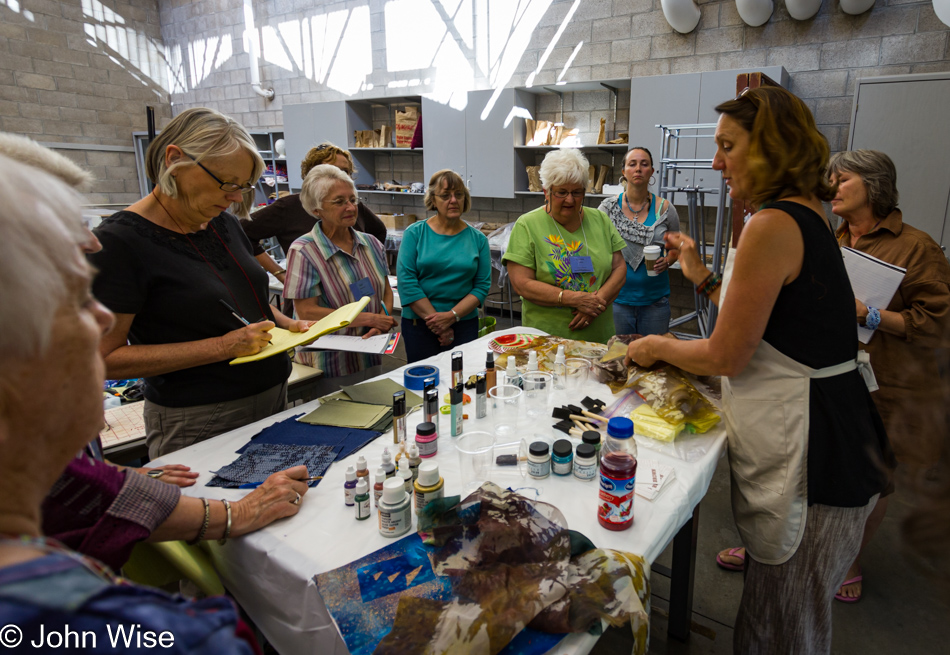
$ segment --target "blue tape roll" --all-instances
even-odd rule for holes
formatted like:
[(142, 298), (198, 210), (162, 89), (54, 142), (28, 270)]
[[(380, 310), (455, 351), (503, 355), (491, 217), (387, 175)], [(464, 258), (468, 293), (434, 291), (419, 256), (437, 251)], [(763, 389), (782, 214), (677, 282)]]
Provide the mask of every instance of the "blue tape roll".
[(407, 389), (419, 391), (423, 390), (425, 378), (434, 378), (437, 387), (439, 383), (439, 371), (436, 367), (429, 365), (421, 365), (408, 368), (404, 373), (404, 385)]

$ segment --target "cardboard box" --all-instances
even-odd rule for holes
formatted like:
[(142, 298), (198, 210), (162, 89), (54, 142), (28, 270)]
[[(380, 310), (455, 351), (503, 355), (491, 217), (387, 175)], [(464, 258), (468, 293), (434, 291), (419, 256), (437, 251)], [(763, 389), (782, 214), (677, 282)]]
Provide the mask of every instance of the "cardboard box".
[(377, 214), (377, 215), (386, 227), (391, 230), (404, 230), (412, 223), (416, 222), (418, 219), (417, 215), (413, 214)]

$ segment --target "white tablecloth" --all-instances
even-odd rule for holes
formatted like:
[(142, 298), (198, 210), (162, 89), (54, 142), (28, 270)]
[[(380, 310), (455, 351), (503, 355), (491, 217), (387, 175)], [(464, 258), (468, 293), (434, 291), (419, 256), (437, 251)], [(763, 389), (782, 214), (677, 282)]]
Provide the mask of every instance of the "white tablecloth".
[[(284, 655), (301, 653), (344, 654), (348, 652), (329, 616), (312, 577), (339, 567), (392, 543), (377, 532), (375, 510), (369, 521), (355, 521), (353, 508), (344, 505), (344, 470), (361, 455), (366, 457), (372, 477), (385, 446), (393, 447), (391, 432), (385, 434), (348, 459), (332, 465), (319, 485), (308, 492), (297, 515), (222, 546), (210, 541), (213, 560), (225, 584), (272, 643)], [(585, 482), (572, 477), (552, 476), (545, 480), (522, 479), (513, 467), (493, 467), (491, 479), (501, 486), (538, 488), (543, 491), (537, 498), (561, 509), (571, 528), (587, 535), (597, 546), (640, 554), (651, 564), (691, 516), (693, 509), (705, 495), (726, 441), (723, 428), (711, 434), (710, 446), (694, 461), (688, 462), (671, 455), (640, 448), (640, 458), (648, 457), (675, 467), (675, 478), (652, 503), (636, 496), (633, 528), (623, 532), (611, 532), (599, 526), (596, 517), (598, 489), (596, 481)], [(212, 476), (210, 472), (236, 459), (235, 451), (265, 426), (319, 406), (314, 401), (164, 457), (158, 463), (183, 463), (201, 474), (196, 485), (182, 491), (191, 496), (239, 500), (247, 491), (204, 487)], [(448, 416), (441, 416), (438, 461), (448, 495), (461, 493), (457, 454), (450, 436)], [(490, 338), (507, 333), (544, 333), (528, 328), (520, 327), (495, 333), (463, 346), (465, 377), (483, 368)], [(447, 392), (450, 375), (450, 353), (424, 361), (440, 368), (440, 399)], [(554, 419), (526, 427), (522, 436), (542, 435), (550, 440), (566, 436), (550, 427)], [(613, 395), (607, 386), (592, 381), (583, 395), (570, 401), (577, 405), (584, 394), (612, 403)], [(593, 642), (579, 634), (571, 652), (587, 653)], [(421, 410), (410, 415), (407, 422), (410, 439), (421, 419)], [(491, 424), (469, 419), (464, 429), (491, 431)], [(401, 368), (384, 376), (404, 382)], [(465, 409), (474, 418), (474, 402)], [(557, 404), (567, 401), (556, 397)]]

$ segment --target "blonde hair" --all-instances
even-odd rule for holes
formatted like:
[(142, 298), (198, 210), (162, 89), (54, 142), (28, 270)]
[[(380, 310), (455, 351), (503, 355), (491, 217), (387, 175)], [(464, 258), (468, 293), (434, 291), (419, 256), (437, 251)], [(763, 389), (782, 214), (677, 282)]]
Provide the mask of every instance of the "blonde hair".
[(471, 196), (462, 178), (454, 171), (450, 169), (442, 169), (431, 176), (424, 198), (424, 205), (428, 210), (436, 211), (435, 195), (442, 191), (442, 186), (444, 181), (446, 191), (460, 191), (463, 195), (463, 199), (461, 205), (461, 212), (466, 214), (471, 208)]
[[(81, 198), (77, 192), (52, 175), (0, 154), (0, 194), (6, 205), (0, 216), (0, 306), (0, 360), (27, 358), (43, 354), (50, 342), (54, 318), (61, 305), (69, 299), (69, 280), (89, 276), (89, 268), (80, 252), (80, 246), (87, 241), (88, 235), (81, 222)], [(0, 366), (0, 379), (5, 374)]]
[(752, 188), (751, 197), (747, 199), (755, 206), (792, 195), (814, 196), (820, 200), (830, 201), (836, 193), (836, 186), (830, 184), (826, 172), (830, 152), (826, 137), (817, 129), (813, 116), (803, 101), (782, 87), (764, 86), (745, 91), (733, 100), (726, 101), (715, 107), (716, 111), (734, 118), (751, 136), (748, 158)]
[(828, 166), (828, 175), (839, 175), (844, 172), (849, 172), (859, 176), (864, 183), (872, 213), (878, 218), (885, 218), (898, 207), (899, 195), (896, 182), (897, 175), (895, 165), (889, 156), (883, 152), (867, 149), (839, 152), (832, 156)]
[[(184, 166), (191, 166), (208, 158), (226, 156), (243, 149), (251, 156), (253, 163), (252, 175), (249, 181), (256, 182), (264, 170), (264, 162), (253, 139), (242, 124), (227, 116), (210, 108), (191, 108), (179, 114), (166, 126), (149, 146), (145, 156), (147, 177), (167, 196), (175, 199), (178, 195), (177, 185), (172, 172)], [(165, 151), (169, 145), (175, 145), (195, 161), (184, 159), (170, 166), (166, 165)], [(252, 188), (244, 193), (255, 193)]]
[(339, 182), (346, 182), (352, 190), (354, 195), (358, 197), (357, 191), (353, 180), (342, 170), (331, 164), (320, 164), (310, 170), (303, 181), (300, 196), (301, 204), (307, 213), (315, 217), (317, 212), (332, 187)]
[(589, 162), (578, 148), (562, 148), (550, 152), (544, 157), (540, 169), (540, 175), (543, 189), (549, 190), (554, 186), (561, 186), (567, 184), (577, 184), (586, 188), (589, 180)]
[(301, 177), (305, 178), (313, 167), (323, 164), (335, 164), (337, 156), (341, 155), (345, 157), (349, 163), (350, 167), (349, 175), (355, 176), (356, 169), (350, 152), (328, 142), (325, 142), (309, 150), (301, 163)]

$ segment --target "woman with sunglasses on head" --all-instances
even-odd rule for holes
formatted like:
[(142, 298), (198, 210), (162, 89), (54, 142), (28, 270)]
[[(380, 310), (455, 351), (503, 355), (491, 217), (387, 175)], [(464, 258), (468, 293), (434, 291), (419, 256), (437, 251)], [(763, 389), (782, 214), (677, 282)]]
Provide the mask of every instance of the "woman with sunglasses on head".
[(626, 266), (626, 281), (614, 304), (614, 323), (617, 334), (664, 334), (668, 332), (671, 315), (669, 299), (670, 295), (669, 265), (676, 261), (670, 256), (660, 256), (653, 261), (645, 259), (644, 248), (648, 246), (664, 247), (664, 235), (668, 232), (678, 232), (680, 228), (678, 215), (672, 203), (651, 193), (649, 189), (650, 179), (654, 172), (652, 155), (646, 147), (633, 147), (624, 155), (621, 181), (625, 190), (617, 197), (605, 199), (598, 208), (608, 215), (626, 243), (622, 253)]
[(103, 250), (88, 257), (97, 270), (93, 293), (116, 314), (115, 328), (103, 338), (101, 347), (110, 380), (144, 377), (146, 439), (152, 459), (284, 410), (290, 359), (283, 354), (240, 366), (228, 366), (232, 358), (259, 353), (272, 339), (269, 330), (276, 326), (293, 331), (307, 330), (307, 322), (290, 319), (268, 305), (267, 277), (253, 257), (251, 247), (238, 222), (226, 209), (252, 191), (264, 165), (252, 138), (240, 124), (212, 109), (188, 109), (170, 122), (145, 153), (147, 174), (156, 186), (148, 196), (106, 219), (95, 231)]
[(508, 248), (503, 258), (514, 289), (522, 298), (522, 323), (560, 337), (604, 343), (615, 333), (612, 306), (625, 281), (625, 263), (621, 251), (627, 246), (605, 213), (582, 205), (588, 180), (588, 161), (578, 149), (564, 148), (549, 152), (542, 162), (540, 173), (546, 205), (520, 217), (512, 230)]
[(678, 252), (684, 276), (721, 309), (713, 332), (708, 339), (676, 340), (651, 335), (630, 343), (626, 359), (647, 367), (661, 360), (698, 375), (722, 375), (723, 412), (728, 434), (734, 517), (746, 551), (746, 576), (734, 633), (735, 653), (830, 653), (831, 644), (831, 605), (859, 549), (865, 523), (887, 483), (894, 460), (884, 428), (860, 369), (866, 369), (858, 355), (854, 296), (840, 252), (821, 202), (835, 198), (835, 186), (828, 181), (829, 148), (805, 103), (781, 87), (759, 87), (719, 105), (713, 168), (721, 171), (732, 198), (760, 208), (747, 222), (722, 278), (707, 269), (693, 240), (681, 234), (666, 235), (667, 247)]
[[(289, 254), (290, 247), (293, 241), (312, 230), (316, 219), (304, 209), (299, 193), (277, 198), (274, 202), (251, 213), (249, 217), (240, 221), (245, 233), (253, 244), (255, 256), (264, 268), (276, 276), (281, 283), (285, 282), (285, 272), (259, 244), (261, 240), (275, 237), (285, 255)], [(332, 164), (353, 178), (355, 170), (351, 153), (329, 142), (324, 142), (308, 151), (301, 163), (301, 179), (305, 178), (311, 169), (322, 164)], [(360, 200), (354, 230), (370, 234), (385, 245), (386, 239), (386, 225)]]
[(414, 223), (405, 230), (397, 261), (397, 272), (402, 311), (402, 329), (408, 362), (414, 362), (454, 348), (478, 338), (478, 309), (487, 297), (491, 282), (491, 266), (488, 240), (484, 234), (464, 222), (460, 217), (471, 208), (471, 197), (461, 177), (453, 171), (444, 168), (431, 176), (424, 200), (426, 208), (436, 211), (436, 216)]
[[(335, 334), (369, 337), (388, 332), (397, 323), (392, 317), (393, 293), (388, 281), (388, 268), (383, 246), (375, 237), (355, 230), (358, 207), (357, 192), (351, 177), (334, 165), (322, 164), (311, 169), (303, 181), (300, 197), (303, 208), (314, 218), (315, 224), (310, 231), (293, 242), (288, 251), (287, 268), (284, 297), (294, 302), (294, 311), (298, 317), (311, 320), (320, 320), (339, 308), (369, 295), (371, 301), (351, 324)], [(368, 369), (380, 364), (381, 356), (341, 351), (300, 351), (295, 356), (295, 361), (320, 368), (328, 391), (373, 376)], [(344, 376), (357, 376), (350, 380), (343, 380)]]

